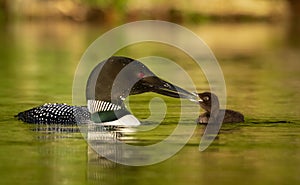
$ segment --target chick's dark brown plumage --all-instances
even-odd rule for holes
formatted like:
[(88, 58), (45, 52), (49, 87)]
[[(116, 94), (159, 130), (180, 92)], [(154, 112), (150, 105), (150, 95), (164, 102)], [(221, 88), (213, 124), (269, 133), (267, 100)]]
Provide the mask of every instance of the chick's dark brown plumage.
[(197, 121), (198, 123), (203, 124), (207, 124), (210, 118), (212, 122), (218, 121), (222, 121), (222, 123), (239, 123), (244, 122), (244, 115), (239, 112), (231, 110), (226, 109), (226, 110), (220, 108), (218, 97), (214, 94), (209, 92), (205, 92), (203, 93), (199, 93), (198, 95), (200, 99), (199, 102), (200, 105), (206, 112), (200, 115)]

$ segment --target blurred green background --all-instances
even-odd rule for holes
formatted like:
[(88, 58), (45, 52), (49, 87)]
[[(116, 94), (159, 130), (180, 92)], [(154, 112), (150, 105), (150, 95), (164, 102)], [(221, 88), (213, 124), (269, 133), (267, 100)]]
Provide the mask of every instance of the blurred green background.
[[(252, 184), (299, 184), (300, 180), (300, 106), (299, 94), (300, 88), (300, 0), (194, 0), (188, 1), (146, 0), (142, 1), (130, 0), (25, 0), (0, 0), (0, 160), (0, 184), (165, 184)], [(190, 29), (205, 41), (214, 53), (223, 71), (227, 89), (227, 107), (244, 113), (247, 122), (236, 125), (223, 125), (218, 137), (206, 151), (198, 152), (198, 146), (204, 127), (199, 125), (190, 141), (183, 149), (170, 159), (158, 164), (144, 167), (132, 167), (119, 165), (98, 157), (93, 153), (79, 133), (56, 131), (46, 128), (40, 129), (39, 126), (25, 124), (14, 119), (13, 115), (19, 112), (47, 102), (61, 102), (72, 103), (72, 83), (77, 64), (87, 47), (97, 38), (107, 31), (128, 22), (147, 19), (163, 20), (177, 23)], [(134, 45), (124, 49), (119, 53), (135, 58), (152, 55), (163, 56), (176, 61), (185, 61), (190, 59), (172, 48), (147, 43)], [(157, 142), (168, 136), (177, 123), (178, 112), (174, 111), (158, 130), (136, 136), (136, 142), (141, 145)], [(132, 98), (132, 110), (138, 118), (146, 118), (149, 112), (147, 103), (153, 94), (144, 94)], [(195, 81), (198, 92), (210, 90), (205, 77), (192, 67), (185, 67)], [(176, 100), (168, 99), (171, 103), (176, 104)]]

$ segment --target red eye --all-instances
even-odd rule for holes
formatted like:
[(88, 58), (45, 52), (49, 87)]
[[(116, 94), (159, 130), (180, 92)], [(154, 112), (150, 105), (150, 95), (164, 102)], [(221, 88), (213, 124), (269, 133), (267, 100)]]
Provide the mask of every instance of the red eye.
[(140, 72), (138, 74), (138, 78), (142, 79), (145, 75), (144, 73)]

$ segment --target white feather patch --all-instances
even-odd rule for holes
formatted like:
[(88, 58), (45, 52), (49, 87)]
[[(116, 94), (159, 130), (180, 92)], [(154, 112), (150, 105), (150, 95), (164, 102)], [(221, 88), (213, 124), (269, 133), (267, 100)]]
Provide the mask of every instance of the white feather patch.
[(111, 111), (120, 110), (121, 108), (121, 106), (114, 104), (113, 103), (99, 100), (88, 100), (87, 105), (89, 112), (92, 114), (96, 112)]
[(127, 115), (126, 115), (116, 120), (107, 122), (99, 123), (97, 123), (97, 124), (105, 126), (121, 126), (128, 127), (126, 126), (130, 127), (139, 126), (141, 124), (139, 120), (134, 116), (130, 114), (129, 114)]

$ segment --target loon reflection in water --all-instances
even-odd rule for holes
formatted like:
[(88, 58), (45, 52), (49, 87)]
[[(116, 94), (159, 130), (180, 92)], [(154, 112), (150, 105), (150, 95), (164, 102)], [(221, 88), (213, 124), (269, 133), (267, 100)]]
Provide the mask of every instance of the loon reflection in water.
[(89, 76), (86, 88), (86, 93), (87, 107), (81, 106), (74, 106), (63, 104), (46, 104), (20, 113), (16, 115), (18, 119), (28, 123), (51, 124), (51, 123), (68, 124), (72, 124), (84, 122), (90, 120), (96, 123), (102, 123), (108, 125), (122, 125), (135, 126), (140, 125), (139, 120), (132, 115), (126, 108), (123, 102), (127, 96), (139, 94), (147, 92), (153, 92), (175, 98), (185, 98), (194, 101), (198, 101), (198, 96), (159, 78), (145, 66), (145, 65), (138, 61), (130, 58), (117, 56), (112, 56), (103, 62), (99, 63), (93, 70)]

